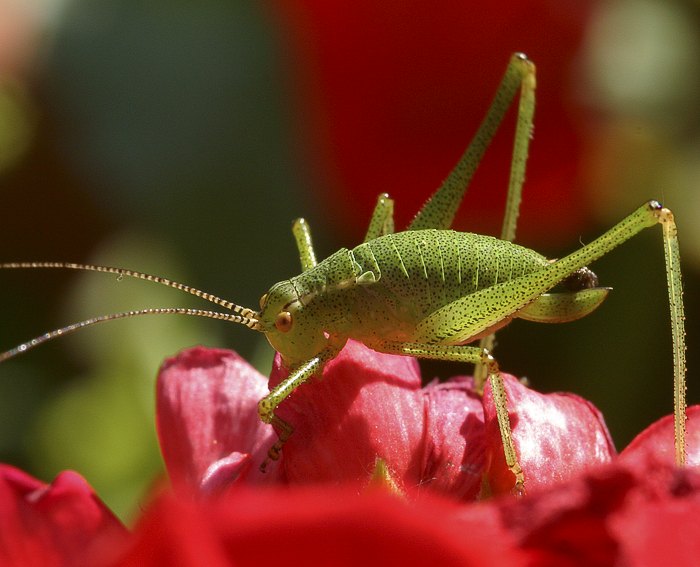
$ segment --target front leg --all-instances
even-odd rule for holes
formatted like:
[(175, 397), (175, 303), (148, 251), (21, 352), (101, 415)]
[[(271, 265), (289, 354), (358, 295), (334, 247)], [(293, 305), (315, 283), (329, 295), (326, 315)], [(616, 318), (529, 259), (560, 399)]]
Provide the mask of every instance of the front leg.
[(265, 397), (258, 402), (258, 414), (263, 423), (272, 424), (278, 434), (278, 441), (269, 449), (267, 457), (259, 469), (264, 473), (270, 460), (278, 460), (283, 446), (295, 430), (291, 425), (276, 415), (275, 411), (280, 404), (302, 384), (316, 374), (320, 374), (327, 362), (336, 356), (342, 347), (328, 346), (315, 357), (295, 368), (286, 379), (282, 381)]

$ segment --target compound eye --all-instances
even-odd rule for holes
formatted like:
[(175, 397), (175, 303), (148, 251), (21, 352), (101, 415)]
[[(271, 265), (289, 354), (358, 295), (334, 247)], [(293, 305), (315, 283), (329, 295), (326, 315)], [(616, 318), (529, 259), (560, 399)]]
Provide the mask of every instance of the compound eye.
[(262, 310), (269, 294), (266, 293), (261, 296), (259, 301), (260, 305), (260, 307)]
[(281, 311), (277, 316), (275, 322), (275, 326), (278, 331), (285, 333), (291, 330), (292, 324), (292, 314), (286, 311)]

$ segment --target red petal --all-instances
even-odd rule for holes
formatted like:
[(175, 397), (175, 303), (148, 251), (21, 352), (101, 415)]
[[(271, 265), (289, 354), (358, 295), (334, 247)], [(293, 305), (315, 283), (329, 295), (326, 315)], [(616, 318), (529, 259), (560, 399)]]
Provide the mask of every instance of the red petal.
[[(543, 487), (572, 477), (591, 467), (609, 462), (616, 453), (609, 433), (600, 412), (589, 402), (572, 394), (541, 394), (524, 386), (513, 376), (503, 375), (508, 399), (511, 425), (514, 443), (524, 475), (527, 490)], [(506, 466), (490, 384), (487, 383), (483, 398), (487, 440), (493, 456), (489, 477), (492, 491), (497, 494), (510, 492), (514, 485), (514, 478)]]
[(672, 500), (631, 508), (619, 523), (622, 552), (626, 560), (623, 565), (645, 567), (655, 566), (664, 567), (668, 565), (693, 567), (697, 566), (700, 555), (700, 528), (698, 524), (698, 516), (700, 512), (700, 500), (696, 495), (693, 501), (681, 500)]
[(700, 524), (696, 521), (700, 510), (700, 475), (690, 469), (679, 470), (672, 466), (650, 460), (644, 468), (631, 467), (619, 460), (546, 489), (538, 491), (518, 500), (507, 498), (496, 501), (505, 528), (516, 538), (518, 546), (530, 556), (532, 566), (624, 565), (632, 567), (687, 566), (696, 565), (700, 546)]
[(231, 351), (196, 347), (185, 351), (164, 363), (158, 376), (157, 391), (157, 423), (161, 448), (167, 469), (175, 487), (184, 490), (210, 490), (227, 485), (239, 479), (248, 482), (270, 482), (280, 479), (275, 466), (271, 466), (264, 475), (258, 471), (268, 449), (277, 439), (271, 427), (261, 422), (257, 412), (257, 403), (267, 392), (267, 380), (238, 355)]
[(84, 479), (76, 473), (69, 471), (61, 472), (49, 486), (22, 472), (7, 465), (0, 465), (0, 566), (63, 566), (92, 564), (96, 558), (108, 558), (123, 546), (128, 535), (125, 528), (99, 499)]
[[(295, 431), (285, 447), (285, 468), (289, 481), (297, 483), (354, 481), (366, 484), (379, 458), (388, 466), (391, 476), (406, 489), (418, 487), (437, 491), (456, 499), (473, 499), (479, 492), (486, 460), (481, 399), (474, 394), (471, 379), (457, 378), (442, 384), (434, 383), (421, 390), (417, 362), (412, 358), (381, 354), (351, 340), (338, 357), (327, 365), (323, 380), (301, 386), (278, 410), (279, 415), (295, 427)], [(270, 383), (276, 383), (286, 374), (278, 359)]]
[(678, 469), (662, 456), (661, 460), (651, 453), (639, 452), (633, 461), (625, 460), (620, 462), (633, 469), (638, 487), (626, 497), (623, 509), (610, 520), (611, 531), (619, 541), (621, 560), (617, 563), (632, 566), (696, 566), (700, 555), (700, 525), (697, 520), (700, 513), (700, 475), (691, 468)]
[(457, 499), (474, 500), (480, 491), (482, 479), (486, 466), (486, 446), (482, 400), (474, 391), (472, 378), (456, 377), (444, 383), (433, 382), (423, 389), (423, 394), (427, 405), (425, 432), (426, 440), (423, 464), (422, 485)]
[[(396, 356), (378, 353), (357, 342), (349, 341), (341, 353), (326, 365), (322, 381), (316, 378), (299, 387), (277, 410), (278, 415), (296, 429), (283, 449), (284, 466), (288, 480), (295, 483), (358, 481), (365, 484), (372, 473), (376, 459), (381, 458), (387, 463), (394, 477), (404, 479), (410, 486), (420, 482), (420, 457), (423, 451), (423, 421), (424, 407), (420, 391), (420, 376), (416, 360), (410, 357)], [(277, 356), (269, 384), (275, 384), (288, 374)]]
[(498, 528), (497, 516), (483, 514), (463, 515), (460, 507), (453, 503), (427, 497), (410, 503), (382, 492), (373, 491), (358, 495), (355, 486), (230, 491), (219, 499), (185, 503), (171, 498), (163, 499), (149, 511), (136, 532), (138, 543), (119, 565), (159, 566), (232, 565), (243, 567), (278, 562), (288, 565), (332, 565), (338, 567), (364, 565), (400, 565), (404, 567), (432, 565), (467, 567), (471, 565), (517, 565), (517, 554), (506, 546), (493, 544), (506, 541), (508, 535)]
[[(135, 530), (134, 544), (120, 559), (114, 566), (155, 567), (238, 567), (239, 564), (229, 560), (218, 532), (218, 527), (212, 518), (211, 512), (217, 505), (218, 499), (188, 500), (178, 499), (169, 494), (156, 501), (141, 519)], [(261, 548), (261, 554), (266, 553), (270, 545)]]
[[(656, 460), (670, 464), (675, 464), (674, 427), (674, 415), (668, 415), (657, 421), (642, 432), (621, 452), (620, 458), (628, 462), (633, 462), (640, 459), (643, 461), (651, 454)], [(700, 466), (700, 405), (687, 408), (686, 415), (687, 419), (686, 424), (686, 465), (695, 467)]]

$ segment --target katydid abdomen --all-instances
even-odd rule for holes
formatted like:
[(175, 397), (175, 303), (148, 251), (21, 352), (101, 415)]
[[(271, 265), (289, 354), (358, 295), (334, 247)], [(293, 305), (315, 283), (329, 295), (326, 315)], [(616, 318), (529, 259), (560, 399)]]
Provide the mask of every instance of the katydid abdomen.
[(377, 340), (412, 340), (417, 323), (433, 312), (458, 298), (545, 267), (550, 263), (544, 256), (521, 246), (489, 236), (445, 230), (428, 229), (389, 234), (359, 245), (352, 250), (342, 249), (311, 269), (290, 280), (297, 293), (306, 316), (322, 325), (326, 332), (369, 342)]

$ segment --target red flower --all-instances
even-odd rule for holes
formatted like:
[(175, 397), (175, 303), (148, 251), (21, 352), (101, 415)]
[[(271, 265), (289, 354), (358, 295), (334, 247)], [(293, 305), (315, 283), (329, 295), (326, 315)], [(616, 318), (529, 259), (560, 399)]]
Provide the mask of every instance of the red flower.
[(463, 567), (482, 565), (522, 565), (522, 553), (511, 543), (510, 535), (499, 527), (497, 515), (477, 511), (461, 518), (462, 508), (455, 503), (428, 497), (410, 503), (381, 491), (358, 494), (355, 487), (327, 487), (287, 489), (236, 489), (211, 500), (189, 501), (167, 497), (160, 500), (145, 516), (136, 530), (136, 543), (117, 565), (147, 567), (166, 566), (257, 567), (262, 564), (355, 566), (360, 565), (400, 565), (404, 567), (432, 565)]
[[(420, 498), (406, 500), (376, 489), (358, 492), (356, 486), (318, 486), (254, 489), (242, 486), (224, 493), (215, 499), (178, 499), (165, 495), (149, 510), (137, 528), (134, 544), (116, 565), (123, 566), (191, 565), (244, 566), (279, 560), (291, 565), (428, 565), (588, 566), (625, 565), (630, 567), (695, 566), (700, 549), (700, 524), (695, 520), (700, 512), (700, 474), (691, 468), (680, 469), (650, 456), (642, 466), (619, 459), (561, 482), (533, 489), (524, 499), (506, 496), (472, 504), (457, 503), (423, 493)], [(700, 411), (696, 407), (690, 415), (691, 429), (696, 429)]]
[(667, 463), (650, 458), (641, 467), (631, 466), (622, 460), (579, 476), (569, 481), (537, 491), (522, 500), (502, 499), (496, 501), (503, 528), (514, 537), (518, 548), (527, 554), (531, 565), (546, 566), (589, 566), (593, 565), (658, 566), (695, 566), (700, 555), (700, 524), (696, 521), (700, 510), (700, 474), (691, 468), (679, 469)]
[[(650, 458), (670, 464), (675, 463), (674, 431), (674, 415), (668, 415), (654, 423), (638, 435), (620, 454), (620, 458), (631, 463), (637, 463), (640, 467), (645, 465)], [(693, 467), (700, 467), (700, 406), (692, 406), (686, 409), (686, 442), (687, 446), (686, 455), (686, 465)]]
[[(460, 377), (422, 387), (417, 362), (412, 358), (377, 353), (352, 340), (327, 366), (322, 377), (301, 386), (277, 409), (279, 415), (296, 429), (283, 449), (280, 469), (266, 476), (257, 470), (274, 438), (272, 430), (257, 419), (257, 402), (265, 393), (265, 379), (232, 352), (199, 348), (188, 350), (165, 363), (158, 380), (158, 424), (165, 461), (176, 488), (188, 485), (196, 491), (239, 482), (254, 483), (270, 481), (294, 484), (354, 482), (364, 487), (370, 480), (378, 461), (386, 463), (391, 477), (405, 492), (419, 486), (458, 499), (474, 500), (480, 493), (485, 473), (493, 493), (510, 492), (514, 480), (505, 466), (502, 446), (488, 388), (483, 399), (474, 390), (471, 379)], [(615, 452), (601, 416), (588, 402), (569, 394), (541, 395), (522, 386), (514, 377), (506, 376), (514, 438), (525, 471), (527, 487), (544, 486), (580, 473), (585, 468), (609, 461)], [(271, 387), (287, 375), (278, 356), (270, 379)]]
[(179, 491), (193, 489), (205, 492), (215, 491), (240, 479), (250, 483), (269, 482), (277, 480), (280, 474), (277, 466), (271, 466), (266, 475), (259, 472), (259, 466), (276, 437), (271, 427), (261, 422), (257, 412), (257, 403), (267, 392), (267, 380), (238, 355), (231, 351), (198, 347), (184, 351), (176, 357), (166, 360), (160, 371), (157, 386), (157, 426), (162, 454), (174, 488)]
[[(378, 353), (350, 340), (339, 356), (327, 365), (323, 379), (302, 385), (278, 410), (279, 416), (295, 426), (295, 432), (285, 446), (283, 462), (289, 482), (300, 484), (319, 482), (334, 483), (352, 481), (362, 484), (367, 482), (378, 458), (386, 462), (393, 477), (405, 489), (421, 486), (457, 497), (472, 499), (478, 494), (486, 463), (481, 400), (474, 394), (470, 380), (454, 380), (444, 384), (432, 383), (422, 389), (418, 363), (412, 358)], [(272, 387), (287, 374), (277, 356), (270, 382)]]
[[(65, 472), (49, 487), (8, 466), (0, 470), (0, 565), (177, 565), (246, 566), (279, 559), (289, 564), (512, 565), (694, 565), (700, 552), (700, 473), (692, 467), (677, 469), (672, 463), (672, 424), (665, 418), (645, 431), (617, 459), (598, 411), (576, 396), (537, 394), (506, 375), (514, 440), (525, 471), (528, 493), (523, 499), (507, 495), (473, 503), (485, 474), (493, 491), (508, 491), (513, 484), (500, 457), (502, 450), (487, 389), (482, 399), (474, 393), (471, 380), (463, 377), (421, 388), (415, 359), (377, 354), (353, 342), (328, 366), (324, 378), (301, 386), (279, 409), (296, 427), (276, 471), (262, 475), (256, 467), (274, 437), (270, 427), (257, 422), (257, 400), (265, 391), (265, 380), (232, 352), (194, 348), (165, 363), (158, 385), (159, 431), (176, 492), (163, 494), (151, 505), (130, 538), (78, 475)], [(408, 497), (392, 495), (368, 482), (379, 457)], [(700, 463), (700, 406), (688, 409), (689, 463)], [(208, 498), (182, 498), (194, 491), (207, 491)], [(285, 373), (277, 362), (273, 381)]]
[(3, 567), (60, 566), (95, 565), (96, 561), (109, 559), (127, 539), (126, 529), (97, 497), (85, 480), (76, 473), (69, 471), (62, 472), (49, 486), (15, 468), (7, 465), (0, 465), (0, 563)]
[[(611, 461), (616, 452), (602, 415), (591, 403), (573, 394), (567, 393), (542, 394), (525, 386), (513, 377), (505, 375), (505, 384), (510, 410), (513, 439), (520, 463), (524, 471), (527, 491), (545, 487), (576, 476), (588, 469)], [(494, 494), (510, 493), (514, 483), (514, 477), (506, 467), (491, 389), (487, 383), (483, 400), (487, 426), (487, 438), (493, 457), (489, 474), (490, 487)]]
[[(279, 415), (295, 426), (295, 432), (284, 448), (281, 467), (264, 474), (258, 468), (276, 437), (271, 427), (259, 421), (256, 402), (267, 393), (267, 380), (233, 352), (198, 348), (187, 350), (165, 363), (158, 378), (157, 413), (159, 435), (166, 465), (176, 488), (188, 487), (205, 491), (237, 482), (340, 483), (354, 481), (363, 485), (368, 483), (378, 459), (385, 461), (392, 476), (405, 488), (426, 484), (440, 491), (472, 498), (478, 493), (485, 464), (483, 413), (480, 400), (475, 396), (468, 381), (456, 380), (447, 384), (432, 384), (422, 390), (417, 362), (412, 358), (379, 354), (352, 340), (339, 356), (328, 364), (323, 379), (300, 387), (279, 409)], [(270, 383), (275, 384), (286, 373), (277, 358)]]
[(504, 498), (492, 501), (498, 508), (503, 528), (515, 538), (515, 545), (529, 556), (531, 565), (552, 566), (624, 565), (629, 566), (695, 566), (700, 555), (700, 524), (696, 521), (700, 510), (700, 472), (697, 467), (700, 462), (700, 406), (694, 406), (687, 409), (688, 446), (687, 467), (680, 469), (674, 465), (673, 416), (668, 416), (653, 424), (640, 434), (611, 464), (600, 466), (562, 482), (532, 490), (527, 497), (516, 501)]

